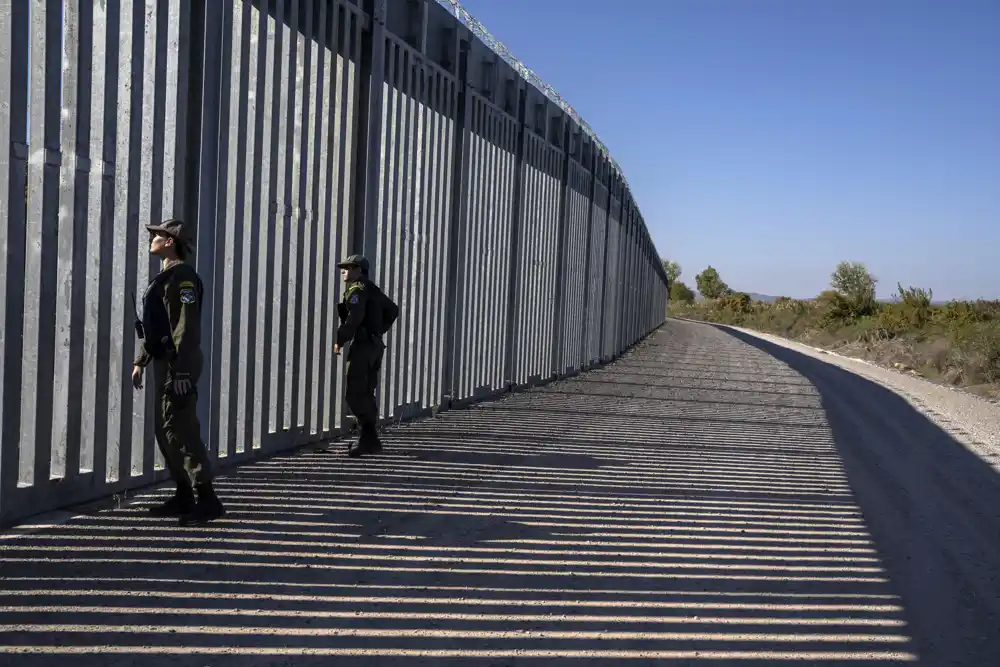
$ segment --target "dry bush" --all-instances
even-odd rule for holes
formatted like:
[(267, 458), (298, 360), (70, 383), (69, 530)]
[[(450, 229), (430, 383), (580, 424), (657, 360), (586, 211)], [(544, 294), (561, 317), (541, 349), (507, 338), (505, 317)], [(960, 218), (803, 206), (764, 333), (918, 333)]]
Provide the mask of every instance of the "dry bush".
[[(904, 287), (900, 284), (892, 303), (880, 303), (869, 300), (866, 289), (857, 289), (853, 295), (835, 290), (824, 291), (815, 300), (801, 300), (780, 296), (775, 303), (755, 302), (746, 293), (730, 292), (716, 299), (688, 304), (671, 304), (670, 313), (693, 319), (735, 325), (775, 334), (832, 349), (846, 348), (871, 360), (889, 365), (901, 364), (933, 379), (958, 386), (1000, 385), (1000, 301), (954, 301), (941, 305), (933, 305), (931, 289)], [(864, 288), (868, 284), (858, 278)]]

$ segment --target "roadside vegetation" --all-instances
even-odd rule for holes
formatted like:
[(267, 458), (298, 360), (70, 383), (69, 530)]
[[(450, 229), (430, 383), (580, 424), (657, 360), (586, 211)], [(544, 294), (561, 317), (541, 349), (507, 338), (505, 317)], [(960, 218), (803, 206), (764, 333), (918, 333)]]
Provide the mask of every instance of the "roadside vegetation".
[(671, 283), (668, 315), (709, 322), (734, 325), (773, 334), (924, 377), (935, 382), (962, 388), (984, 396), (1000, 399), (1000, 301), (955, 301), (934, 304), (932, 289), (897, 286), (897, 292), (890, 302), (876, 300), (876, 279), (862, 263), (842, 261), (831, 274), (830, 289), (811, 299), (776, 297), (773, 301), (756, 299), (749, 294), (733, 290), (722, 279), (717, 270), (710, 266), (693, 278), (702, 300), (696, 300), (695, 292), (680, 279), (682, 267), (667, 259), (663, 264)]

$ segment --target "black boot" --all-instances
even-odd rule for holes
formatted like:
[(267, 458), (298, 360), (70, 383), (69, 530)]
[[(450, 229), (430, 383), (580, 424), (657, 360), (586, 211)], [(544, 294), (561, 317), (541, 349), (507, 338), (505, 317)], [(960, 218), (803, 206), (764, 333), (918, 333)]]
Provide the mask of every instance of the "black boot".
[(198, 501), (194, 508), (188, 513), (181, 516), (179, 522), (181, 526), (203, 525), (215, 519), (225, 516), (225, 510), (221, 502), (216, 495), (210, 481), (196, 486)]
[(195, 498), (191, 487), (186, 485), (178, 484), (175, 495), (159, 505), (151, 506), (148, 509), (150, 516), (163, 517), (184, 515), (191, 511), (195, 508)]
[(365, 454), (373, 454), (382, 451), (382, 445), (377, 433), (377, 428), (373, 425), (363, 425), (358, 440), (348, 451), (348, 455), (353, 458), (359, 457)]

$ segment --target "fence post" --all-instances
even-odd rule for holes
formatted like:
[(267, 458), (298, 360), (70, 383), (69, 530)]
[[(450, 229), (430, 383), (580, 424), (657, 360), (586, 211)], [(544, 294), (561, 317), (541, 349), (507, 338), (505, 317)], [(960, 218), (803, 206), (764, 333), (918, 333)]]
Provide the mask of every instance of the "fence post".
[[(608, 292), (609, 273), (608, 268), (608, 244), (611, 226), (613, 220), (611, 202), (616, 188), (615, 173), (610, 173), (608, 179), (606, 201), (606, 220), (602, 253), (603, 278), (600, 288), (601, 293), (597, 303), (600, 312), (598, 330), (598, 363), (604, 363), (606, 359), (605, 355), (606, 335), (606, 322), (607, 312), (606, 303)], [(605, 158), (605, 168), (610, 170), (611, 166)]]
[(380, 173), (381, 129), (385, 67), (385, 26), (387, 11), (387, 0), (367, 0), (370, 19), (369, 30), (362, 32), (361, 59), (359, 70), (360, 86), (358, 102), (357, 123), (356, 166), (352, 228), (349, 244), (374, 264), (378, 248), (377, 210), (378, 202), (378, 182)]
[(460, 365), (457, 360), (460, 353), (464, 356), (465, 352), (457, 343), (459, 323), (464, 315), (464, 304), (460, 297), (459, 285), (465, 285), (467, 263), (470, 258), (464, 255), (468, 213), (465, 204), (468, 196), (469, 178), (470, 142), (472, 105), (471, 88), (469, 82), (468, 65), (471, 37), (469, 31), (460, 26), (456, 33), (458, 56), (458, 88), (454, 152), (452, 177), (451, 223), (449, 233), (447, 265), (447, 275), (453, 278), (447, 282), (444, 329), (441, 409), (448, 409), (454, 401), (457, 382), (456, 375)]
[(571, 152), (575, 152), (573, 138), (570, 128), (569, 116), (563, 114), (560, 143), (563, 154), (561, 169), (561, 194), (559, 203), (555, 281), (554, 316), (552, 336), (552, 360), (549, 377), (556, 378), (564, 374), (566, 365), (563, 356), (563, 338), (565, 310), (565, 273), (567, 246), (567, 232), (568, 200), (571, 187), (569, 181)]
[[(381, 120), (383, 104), (383, 83), (385, 79), (385, 24), (387, 12), (387, 0), (367, 0), (362, 4), (367, 13), (367, 29), (362, 29), (359, 49), (357, 103), (354, 120), (356, 141), (353, 162), (353, 186), (350, 196), (350, 219), (342, 255), (361, 253), (368, 259), (373, 273), (378, 263), (376, 256), (378, 251), (378, 185), (380, 173), (381, 131)], [(342, 435), (350, 432), (352, 421), (344, 404), (346, 383), (340, 382), (337, 386), (337, 399), (342, 417), (339, 431)], [(391, 356), (387, 349), (381, 374), (389, 381)], [(386, 387), (380, 384), (376, 392), (376, 403), (381, 411), (383, 393)], [(338, 262), (344, 257), (333, 257), (332, 262)], [(344, 31), (350, 31), (349, 22)]]
[(194, 0), (191, 25), (188, 103), (187, 169), (188, 181), (185, 188), (185, 222), (193, 223), (195, 243), (194, 265), (204, 284), (204, 295), (202, 305), (202, 325), (206, 335), (202, 336), (203, 372), (199, 381), (198, 412), (203, 438), (213, 457), (217, 455), (213, 442), (216, 430), (219, 397), (215, 386), (217, 377), (215, 346), (216, 313), (215, 304), (216, 237), (218, 212), (219, 142), (222, 77), (222, 37), (225, 23), (222, 3), (211, 0)]
[(619, 357), (624, 347), (623, 343), (627, 335), (627, 328), (625, 323), (627, 292), (626, 288), (628, 277), (628, 245), (627, 241), (631, 222), (632, 208), (631, 193), (625, 188), (623, 199), (619, 234), (617, 271), (619, 279), (617, 287), (616, 321), (615, 332), (615, 358)]
[(584, 284), (582, 318), (582, 332), (580, 346), (580, 371), (586, 370), (589, 366), (587, 355), (588, 346), (590, 335), (590, 299), (592, 276), (591, 272), (593, 268), (591, 261), (592, 254), (594, 206), (598, 176), (597, 171), (597, 153), (595, 145), (591, 140), (590, 144), (591, 148), (588, 172), (591, 178), (590, 190), (587, 201), (588, 203), (586, 227), (585, 257), (586, 269), (584, 275)]
[(3, 84), (6, 89), (1, 93), (3, 102), (8, 103), (8, 142), (1, 146), (0, 168), (5, 170), (0, 179), (8, 178), (7, 200), (0, 203), (0, 226), (6, 227), (0, 233), (3, 243), (0, 247), (0, 270), (3, 274), (0, 289), (4, 291), (0, 313), (3, 317), (0, 350), (0, 467), (0, 524), (7, 524), (18, 488), (20, 435), (20, 416), (24, 290), (24, 257), (27, 211), (27, 161), (28, 155), (27, 118), (28, 108), (26, 95), (10, 95), (14, 91), (27, 91), (29, 80), (28, 70), (30, 27), (28, 12), (23, 5), (20, 11), (14, 9), (14, 3), (7, 2), (0, 5), (0, 37), (10, 46), (5, 54), (0, 55), (8, 75)]
[(512, 206), (513, 212), (507, 288), (508, 316), (506, 324), (506, 345), (504, 365), (504, 379), (508, 390), (515, 385), (515, 366), (517, 359), (517, 343), (514, 338), (517, 330), (516, 323), (519, 317), (521, 281), (518, 273), (521, 244), (521, 231), (525, 218), (522, 208), (523, 190), (526, 168), (524, 162), (527, 141), (526, 124), (527, 84), (523, 79), (519, 83), (517, 116), (518, 126), (517, 153), (515, 157), (515, 179)]

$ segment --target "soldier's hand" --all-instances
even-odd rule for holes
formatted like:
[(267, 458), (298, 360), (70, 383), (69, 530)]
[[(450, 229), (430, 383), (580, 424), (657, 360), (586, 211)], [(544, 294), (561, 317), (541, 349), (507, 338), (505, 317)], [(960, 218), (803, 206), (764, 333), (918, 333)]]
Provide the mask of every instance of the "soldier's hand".
[(173, 383), (173, 387), (175, 395), (185, 395), (189, 391), (191, 384), (190, 380), (185, 377), (183, 378), (176, 378)]
[(334, 344), (333, 350), (335, 355), (339, 355), (340, 353), (340, 347), (338, 344)]
[(137, 390), (143, 388), (143, 383), (142, 383), (144, 371), (143, 367), (137, 365), (133, 367), (132, 378), (133, 387)]

